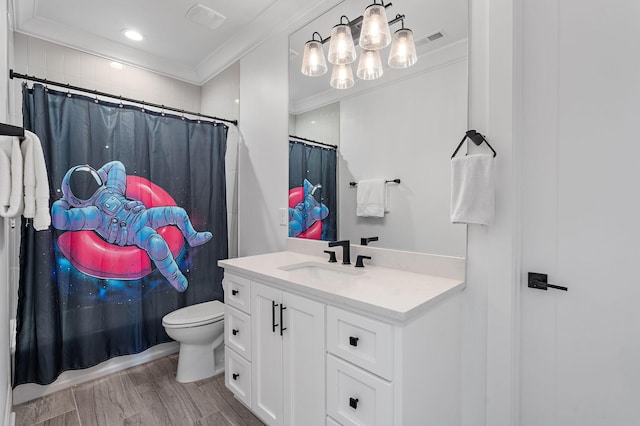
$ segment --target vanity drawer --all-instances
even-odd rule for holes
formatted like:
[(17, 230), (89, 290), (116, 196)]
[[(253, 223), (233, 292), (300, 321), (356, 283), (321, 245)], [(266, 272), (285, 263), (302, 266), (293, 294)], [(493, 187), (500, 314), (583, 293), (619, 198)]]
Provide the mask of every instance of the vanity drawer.
[(224, 300), (225, 304), (232, 306), (248, 314), (251, 314), (250, 305), (251, 300), (250, 293), (250, 281), (245, 278), (225, 272), (225, 276), (223, 280), (223, 286), (225, 295)]
[(234, 395), (246, 405), (251, 407), (251, 364), (226, 346), (225, 348), (225, 384), (228, 389), (232, 391)]
[(225, 344), (247, 360), (251, 362), (251, 323), (250, 316), (228, 305), (225, 305), (224, 336)]
[(388, 380), (392, 380), (393, 376), (393, 325), (330, 306), (327, 307), (327, 341), (328, 351), (365, 369)]
[(381, 379), (331, 355), (327, 355), (327, 414), (345, 426), (358, 426), (362, 425), (375, 426), (389, 426), (393, 424), (393, 384)]

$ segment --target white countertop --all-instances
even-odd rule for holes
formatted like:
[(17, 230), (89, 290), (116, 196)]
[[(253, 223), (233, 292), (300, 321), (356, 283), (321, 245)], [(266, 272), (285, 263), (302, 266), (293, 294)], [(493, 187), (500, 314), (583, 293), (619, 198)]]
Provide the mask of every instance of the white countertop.
[[(289, 251), (222, 260), (217, 263), (228, 272), (239, 274), (268, 283), (280, 288), (317, 299), (336, 306), (346, 306), (363, 312), (385, 317), (395, 322), (404, 322), (419, 314), (446, 295), (464, 289), (465, 283), (461, 280), (405, 271), (397, 269), (367, 265), (363, 268), (356, 268), (352, 265), (343, 265), (339, 263), (328, 264), (326, 257), (321, 257)], [(287, 271), (279, 268), (305, 263), (310, 262), (331, 269), (347, 273), (331, 279), (318, 279), (295, 270)]]

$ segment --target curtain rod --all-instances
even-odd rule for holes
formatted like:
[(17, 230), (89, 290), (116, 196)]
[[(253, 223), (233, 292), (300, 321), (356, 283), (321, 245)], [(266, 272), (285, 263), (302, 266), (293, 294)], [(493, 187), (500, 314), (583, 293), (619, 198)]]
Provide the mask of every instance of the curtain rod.
[(87, 93), (98, 96), (109, 97), (123, 101), (135, 103), (160, 109), (172, 111), (218, 121), (230, 123), (236, 126), (238, 125), (238, 120), (230, 120), (207, 115), (199, 113), (148, 102), (111, 94), (95, 90), (88, 89), (68, 84), (56, 82), (50, 80), (24, 74), (16, 73), (10, 68), (10, 79), (17, 78), (42, 83), (46, 85), (51, 85)]
[(338, 146), (325, 143), (301, 137), (295, 136), (290, 134), (289, 137), (290, 138), (312, 143), (332, 148), (337, 150)]

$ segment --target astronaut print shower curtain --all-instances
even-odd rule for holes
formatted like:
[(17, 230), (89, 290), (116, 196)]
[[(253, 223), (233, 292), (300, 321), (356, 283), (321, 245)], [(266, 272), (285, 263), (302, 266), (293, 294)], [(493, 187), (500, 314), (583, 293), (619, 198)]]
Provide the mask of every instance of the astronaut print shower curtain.
[(24, 127), (38, 135), (41, 140), (49, 175), (52, 225), (49, 229), (36, 232), (24, 218), (21, 229), (20, 273), (14, 386), (25, 383), (50, 384), (63, 371), (90, 367), (115, 356), (139, 353), (157, 344), (169, 341), (161, 322), (163, 315), (184, 306), (211, 300), (222, 300), (222, 269), (217, 267), (217, 260), (227, 258), (227, 231), (225, 161), (227, 127), (221, 123), (201, 122), (130, 106), (52, 90), (37, 84), (31, 89), (23, 88)]
[(292, 138), (289, 142), (289, 223), (289, 237), (293, 237), (329, 241), (336, 241), (337, 231), (337, 212), (336, 173), (337, 153), (336, 149), (306, 143)]

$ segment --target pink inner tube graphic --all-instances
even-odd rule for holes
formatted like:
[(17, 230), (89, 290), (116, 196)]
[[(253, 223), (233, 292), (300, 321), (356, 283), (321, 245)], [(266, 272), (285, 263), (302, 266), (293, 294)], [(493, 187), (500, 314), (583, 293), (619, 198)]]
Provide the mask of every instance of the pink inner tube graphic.
[[(65, 257), (79, 270), (88, 275), (104, 279), (119, 279), (132, 280), (141, 278), (149, 274), (155, 269), (145, 250), (141, 249), (136, 246), (121, 246), (110, 244), (93, 231), (67, 231), (59, 236), (57, 242), (59, 248)], [(175, 201), (165, 190), (142, 177), (127, 175), (126, 198), (142, 201), (146, 208), (177, 205)], [(175, 226), (165, 226), (157, 230), (167, 243), (174, 258), (178, 256), (184, 246), (184, 239), (180, 230)]]
[[(316, 221), (306, 230), (300, 233), (296, 238), (303, 238), (307, 239), (320, 240), (322, 235), (322, 221)], [(303, 201), (304, 197), (304, 187), (296, 187), (289, 190), (289, 199), (288, 203), (290, 208), (294, 208), (299, 203)]]

